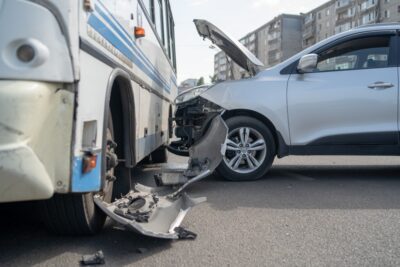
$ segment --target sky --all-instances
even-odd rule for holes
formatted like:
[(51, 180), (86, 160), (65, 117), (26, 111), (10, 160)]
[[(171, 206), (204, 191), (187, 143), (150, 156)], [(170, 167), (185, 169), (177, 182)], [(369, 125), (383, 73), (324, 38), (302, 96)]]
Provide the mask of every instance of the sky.
[(207, 83), (209, 80), (209, 76), (212, 76), (214, 71), (214, 56), (219, 50), (210, 48), (211, 42), (207, 40), (205, 41), (199, 36), (193, 23), (193, 19), (204, 19), (208, 20), (221, 29), (235, 38), (239, 39), (272, 19), (282, 13), (293, 14), (298, 14), (307, 12), (328, 1), (326, 0), (170, 0), (175, 22), (177, 58), (178, 78), (179, 83), (189, 78), (197, 78), (204, 77)]

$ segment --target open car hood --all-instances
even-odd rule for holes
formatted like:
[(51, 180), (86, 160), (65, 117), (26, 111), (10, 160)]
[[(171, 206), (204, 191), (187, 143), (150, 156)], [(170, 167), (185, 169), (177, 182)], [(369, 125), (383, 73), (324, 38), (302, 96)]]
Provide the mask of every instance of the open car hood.
[(243, 45), (238, 41), (228, 35), (222, 31), (217, 27), (211, 23), (205, 20), (194, 20), (196, 27), (198, 32), (201, 37), (206, 38), (210, 40), (222, 50), (236, 63), (245, 70), (249, 72), (253, 76), (257, 74), (260, 70), (260, 68), (264, 66), (262, 62)]

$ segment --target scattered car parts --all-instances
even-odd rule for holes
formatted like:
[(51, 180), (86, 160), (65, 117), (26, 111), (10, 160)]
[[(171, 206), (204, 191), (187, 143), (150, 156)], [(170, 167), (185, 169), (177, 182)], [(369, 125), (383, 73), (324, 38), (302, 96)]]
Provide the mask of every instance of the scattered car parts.
[[(183, 156), (189, 156), (189, 149), (204, 136), (212, 120), (224, 112), (222, 108), (215, 104), (202, 98), (201, 98), (194, 95), (190, 97), (184, 97), (185, 101), (177, 104), (177, 108), (174, 119), (176, 123), (175, 132), (176, 137), (180, 138), (180, 140), (171, 143), (168, 150), (172, 153)], [(177, 99), (181, 96), (187, 95), (192, 95), (191, 90), (189, 90), (180, 95)]]
[(191, 198), (183, 191), (193, 184), (209, 176), (221, 162), (226, 148), (225, 140), (227, 139), (228, 129), (221, 116), (215, 113), (212, 119), (203, 121), (204, 134), (198, 138), (195, 138), (194, 142), (188, 149), (189, 157), (188, 168), (180, 173), (174, 172), (174, 170), (164, 170), (167, 175), (163, 173), (156, 176), (156, 181), (157, 187), (150, 187), (138, 184), (134, 188), (130, 193), (110, 204), (103, 201), (101, 195), (96, 195), (94, 199), (96, 204), (112, 219), (125, 229), (141, 234), (152, 237), (166, 239), (194, 239), (197, 235), (180, 227), (184, 218), (191, 208), (206, 201), (205, 197), (197, 198)]

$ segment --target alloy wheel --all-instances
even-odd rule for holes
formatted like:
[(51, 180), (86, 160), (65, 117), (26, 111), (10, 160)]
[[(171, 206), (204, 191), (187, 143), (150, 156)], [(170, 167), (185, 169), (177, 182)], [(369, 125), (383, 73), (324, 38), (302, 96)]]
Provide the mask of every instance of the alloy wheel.
[(267, 146), (263, 136), (256, 130), (250, 127), (242, 127), (233, 130), (228, 134), (227, 147), (226, 153), (224, 159), (226, 166), (235, 172), (244, 174), (253, 172), (259, 168), (262, 165), (266, 158), (267, 152)]

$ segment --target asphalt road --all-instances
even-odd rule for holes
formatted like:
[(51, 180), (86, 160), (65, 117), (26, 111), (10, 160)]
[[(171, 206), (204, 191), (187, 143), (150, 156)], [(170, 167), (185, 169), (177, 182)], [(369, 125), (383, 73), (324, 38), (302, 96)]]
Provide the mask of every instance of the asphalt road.
[[(92, 237), (58, 237), (47, 233), (36, 217), (32, 204), (5, 206), (0, 206), (0, 265), (5, 266), (78, 266), (81, 255), (93, 253), (100, 249), (104, 251), (107, 266), (322, 266), (400, 266), (400, 158), (388, 157), (292, 157), (277, 161), (269, 175), (260, 181), (243, 183), (225, 182), (214, 176), (193, 186), (188, 192), (194, 196), (208, 196), (208, 201), (190, 212), (184, 222), (184, 226), (198, 234), (196, 241), (164, 241), (144, 237), (114, 229), (110, 223), (100, 235)], [(136, 176), (152, 175), (138, 170)], [(143, 248), (145, 253), (139, 253), (137, 248)]]

